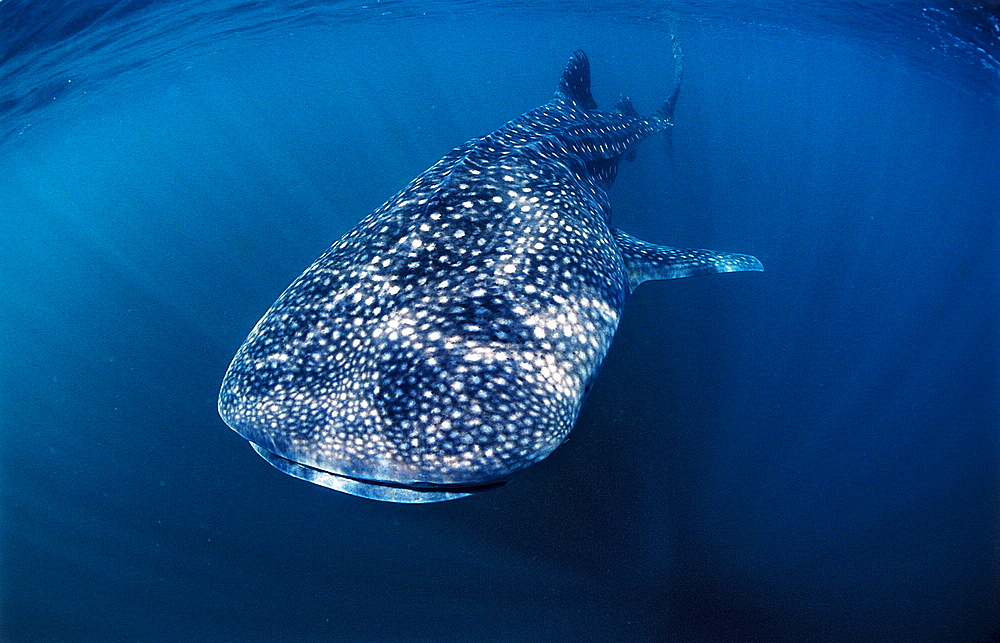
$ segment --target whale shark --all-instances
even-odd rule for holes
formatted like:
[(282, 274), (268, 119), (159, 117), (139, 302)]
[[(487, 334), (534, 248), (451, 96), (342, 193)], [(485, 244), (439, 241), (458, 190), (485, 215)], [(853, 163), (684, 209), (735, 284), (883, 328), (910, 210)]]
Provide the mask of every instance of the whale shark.
[(660, 108), (645, 118), (624, 98), (612, 109), (599, 109), (592, 95), (588, 57), (579, 50), (572, 55), (552, 100), (451, 151), (337, 241), (290, 285), (253, 328), (225, 373), (217, 405), (222, 419), (274, 467), (293, 476), (349, 494), (382, 501), (416, 503), (451, 500), (503, 485), (516, 473), (548, 456), (567, 439), (615, 334), (628, 296), (642, 282), (725, 272), (763, 270), (757, 258), (743, 254), (661, 246), (635, 238), (612, 226), (609, 192), (622, 158), (641, 140), (671, 127), (678, 86)]

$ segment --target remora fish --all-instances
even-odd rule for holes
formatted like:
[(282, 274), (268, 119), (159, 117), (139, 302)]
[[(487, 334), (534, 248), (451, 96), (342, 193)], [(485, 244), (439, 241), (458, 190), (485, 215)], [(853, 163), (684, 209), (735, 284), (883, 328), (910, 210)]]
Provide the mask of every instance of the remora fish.
[(503, 484), (516, 472), (546, 457), (566, 440), (616, 331), (627, 294), (644, 281), (721, 272), (763, 270), (759, 260), (747, 255), (664, 247), (640, 241), (611, 226), (608, 192), (622, 156), (638, 141), (669, 127), (676, 94), (656, 113), (642, 118), (625, 98), (612, 110), (599, 110), (591, 94), (589, 60), (580, 50), (572, 56), (553, 99), (482, 138), (473, 139), (449, 153), (337, 242), (289, 286), (251, 332), (225, 374), (218, 403), (221, 417), (275, 467), (293, 476), (365, 498), (406, 503), (445, 501)]

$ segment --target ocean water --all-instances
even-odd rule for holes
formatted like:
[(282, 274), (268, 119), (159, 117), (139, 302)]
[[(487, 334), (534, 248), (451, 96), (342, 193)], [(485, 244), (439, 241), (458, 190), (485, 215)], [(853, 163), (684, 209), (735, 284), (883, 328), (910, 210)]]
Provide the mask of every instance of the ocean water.
[[(995, 4), (891, 2), (408, 2), (0, 0), (0, 543), (0, 641), (903, 641), (1000, 641), (1000, 21)], [(643, 142), (612, 193), (615, 224), (651, 242), (754, 253), (767, 271), (645, 284), (630, 298), (618, 335), (568, 444), (500, 489), (436, 506), (392, 505), (352, 497), (294, 479), (270, 467), (216, 415), (222, 373), (249, 330), (286, 285), (350, 227), (450, 149), (549, 99), (570, 52), (583, 47), (591, 57), (597, 102), (609, 106), (624, 92), (646, 113), (666, 98), (672, 79), (671, 34), (681, 42), (685, 72), (670, 147), (662, 137)]]

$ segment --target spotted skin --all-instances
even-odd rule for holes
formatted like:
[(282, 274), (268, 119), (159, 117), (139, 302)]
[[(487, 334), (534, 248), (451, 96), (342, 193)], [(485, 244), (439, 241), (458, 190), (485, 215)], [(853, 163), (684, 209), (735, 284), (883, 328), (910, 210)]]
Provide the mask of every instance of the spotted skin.
[(546, 457), (567, 438), (616, 331), (627, 294), (642, 281), (716, 272), (762, 269), (754, 257), (700, 250), (681, 250), (644, 243), (610, 227), (608, 192), (621, 157), (636, 142), (669, 126), (673, 100), (651, 116), (642, 118), (626, 100), (613, 110), (599, 111), (590, 93), (589, 63), (582, 52), (574, 53), (553, 100), (450, 152), (336, 243), (288, 287), (252, 331), (228, 368), (218, 402), (221, 417), (275, 467), (292, 475), (351, 494), (379, 500), (410, 503), (449, 500), (503, 484), (518, 471)]

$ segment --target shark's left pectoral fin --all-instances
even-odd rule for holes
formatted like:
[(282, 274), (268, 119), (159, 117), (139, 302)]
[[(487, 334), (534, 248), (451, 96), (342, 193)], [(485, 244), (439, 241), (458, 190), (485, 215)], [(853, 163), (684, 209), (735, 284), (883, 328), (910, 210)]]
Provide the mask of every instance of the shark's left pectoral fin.
[(614, 236), (622, 254), (628, 275), (630, 290), (634, 290), (640, 284), (646, 281), (670, 279), (726, 272), (751, 271), (762, 271), (763, 267), (760, 261), (752, 256), (743, 254), (720, 252), (709, 250), (676, 248), (652, 244), (635, 238), (615, 228)]

